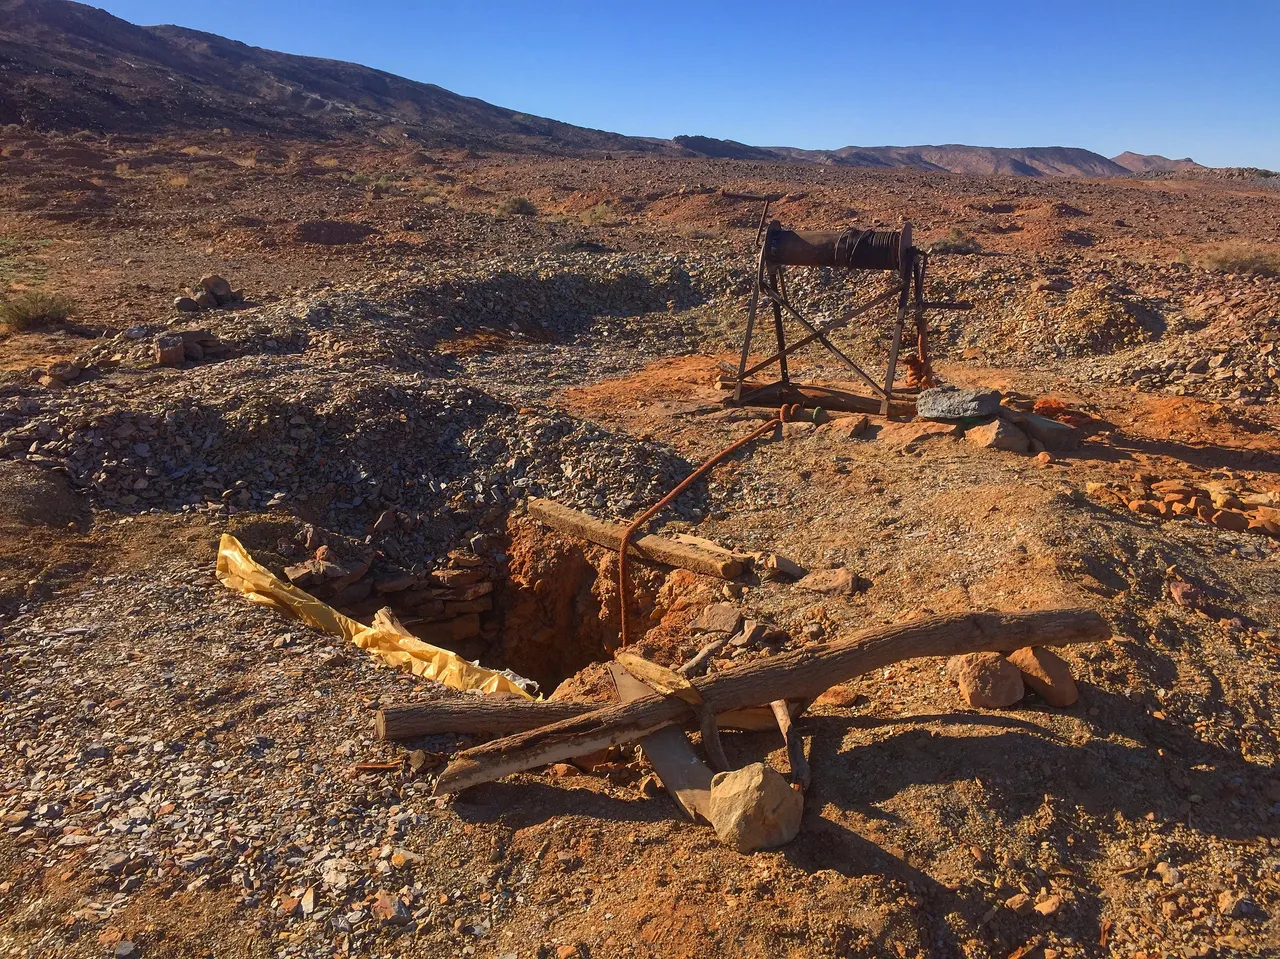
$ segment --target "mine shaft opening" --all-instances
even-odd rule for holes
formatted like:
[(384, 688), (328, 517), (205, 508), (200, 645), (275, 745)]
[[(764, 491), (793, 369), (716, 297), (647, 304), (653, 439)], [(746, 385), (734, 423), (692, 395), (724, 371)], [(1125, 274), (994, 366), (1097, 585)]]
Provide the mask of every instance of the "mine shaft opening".
[[(411, 634), (493, 670), (507, 670), (537, 683), (539, 693), (548, 697), (561, 683), (594, 663), (610, 661), (619, 636), (617, 553), (551, 529), (524, 515), (512, 512), (491, 531), (472, 537), (466, 547), (449, 549), (429, 563), (414, 564), (407, 555), (394, 564), (367, 543), (292, 518), (251, 516), (232, 522), (229, 529), (259, 563), (360, 623), (369, 624), (380, 609), (388, 609)], [(630, 567), (631, 592), (629, 616), (642, 643), (645, 629), (658, 624), (692, 584), (693, 575), (634, 562)], [(406, 574), (402, 566), (410, 565), (418, 572)]]

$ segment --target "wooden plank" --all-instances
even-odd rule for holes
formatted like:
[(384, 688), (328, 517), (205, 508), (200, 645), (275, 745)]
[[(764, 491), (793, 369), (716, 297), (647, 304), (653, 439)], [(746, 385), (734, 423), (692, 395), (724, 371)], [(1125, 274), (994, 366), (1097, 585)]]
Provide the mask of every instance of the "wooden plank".
[[(699, 817), (708, 821), (712, 772), (698, 757), (683, 731), (674, 726), (666, 726), (642, 738), (639, 743), (659, 779), (680, 808), (695, 822)], [(652, 690), (629, 673), (618, 663), (609, 663), (609, 669), (622, 703), (626, 703), (652, 694)]]
[[(715, 547), (678, 542), (657, 535), (647, 535), (632, 539), (628, 555), (642, 560), (680, 568), (729, 580), (742, 573), (743, 563), (729, 551)], [(615, 550), (620, 546), (626, 525), (605, 521), (546, 499), (530, 498), (527, 505), (530, 516), (558, 530)]]
[(804, 748), (803, 739), (794, 728), (791, 707), (787, 700), (777, 700), (770, 704), (787, 747), (788, 755), (792, 776), (792, 781), (800, 786), (806, 792), (811, 782), (811, 774)]
[[(1097, 612), (1083, 609), (1012, 613), (975, 613), (932, 617), (862, 631), (847, 638), (786, 653), (692, 680), (708, 709), (715, 713), (782, 699), (806, 699), (871, 670), (916, 657), (945, 656), (984, 651), (1012, 651), (1023, 647), (1104, 641), (1112, 635), (1109, 625)], [(689, 721), (695, 708), (679, 698), (653, 695), (495, 741), (461, 752), (439, 778), (435, 791), (445, 794), (535, 767), (566, 760), (617, 744), (635, 741), (667, 725)]]

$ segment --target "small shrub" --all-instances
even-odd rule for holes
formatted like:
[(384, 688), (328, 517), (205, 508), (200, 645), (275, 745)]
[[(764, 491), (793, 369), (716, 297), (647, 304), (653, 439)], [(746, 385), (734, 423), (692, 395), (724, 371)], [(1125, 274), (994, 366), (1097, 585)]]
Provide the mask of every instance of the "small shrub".
[(930, 247), (930, 252), (944, 254), (976, 254), (982, 252), (982, 248), (979, 242), (965, 233), (957, 227), (952, 227), (948, 236), (933, 242)]
[(1233, 243), (1220, 246), (1201, 254), (1199, 265), (1207, 269), (1241, 275), (1275, 277), (1280, 276), (1280, 252), (1270, 249), (1245, 243)]
[(586, 210), (582, 215), (583, 224), (598, 226), (616, 222), (618, 218), (617, 212), (606, 202), (601, 202)]
[(502, 202), (498, 209), (501, 214), (510, 216), (511, 215), (532, 216), (538, 213), (536, 206), (528, 199), (524, 197), (509, 197)]
[(58, 294), (49, 294), (33, 291), (27, 291), (13, 296), (0, 302), (0, 324), (15, 332), (23, 331), (44, 325), (49, 325), (64, 322), (75, 309), (76, 303), (69, 297)]

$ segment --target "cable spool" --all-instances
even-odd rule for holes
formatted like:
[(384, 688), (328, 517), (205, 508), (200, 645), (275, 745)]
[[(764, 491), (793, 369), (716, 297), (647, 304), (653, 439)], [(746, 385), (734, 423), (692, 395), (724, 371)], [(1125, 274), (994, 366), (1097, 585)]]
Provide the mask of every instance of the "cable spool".
[(800, 232), (783, 229), (776, 221), (770, 224), (764, 238), (764, 258), (767, 262), (782, 266), (813, 266), (852, 270), (879, 270), (903, 272), (911, 245), (911, 233), (909, 224), (899, 231), (861, 230), (850, 228), (840, 232)]

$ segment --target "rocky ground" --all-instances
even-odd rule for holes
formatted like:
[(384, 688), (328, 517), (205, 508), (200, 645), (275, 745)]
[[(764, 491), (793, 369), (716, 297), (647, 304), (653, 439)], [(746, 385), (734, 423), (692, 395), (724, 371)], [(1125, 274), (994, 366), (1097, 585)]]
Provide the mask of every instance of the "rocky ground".
[[(1212, 268), (1222, 247), (1276, 248), (1280, 193), (1253, 178), (1038, 181), (620, 156), (612, 160), (450, 155), (267, 142), (53, 139), (9, 131), (0, 141), (0, 284), (66, 293), (78, 302), (67, 322), (0, 334), (0, 818), (0, 954), (23, 956), (635, 955), (1134, 956), (1262, 955), (1280, 949), (1280, 779), (1275, 775), (1280, 575), (1270, 529), (1280, 497), (1276, 407), (1280, 280)], [(628, 752), (591, 774), (564, 766), (437, 799), (433, 779), (466, 737), (388, 745), (373, 738), (372, 709), (453, 692), (379, 666), (361, 650), (242, 600), (212, 575), (218, 535), (231, 531), (280, 575), (288, 568), (354, 614), (390, 595), (426, 638), (469, 616), (458, 651), (571, 696), (603, 694), (599, 662), (617, 635), (616, 556), (529, 521), (521, 504), (535, 494), (615, 520), (636, 515), (707, 457), (759, 423), (750, 411), (726, 410), (715, 378), (739, 336), (758, 207), (720, 192), (782, 192), (773, 213), (795, 227), (914, 223), (921, 244), (961, 231), (983, 251), (930, 258), (930, 296), (973, 300), (974, 311), (934, 317), (938, 373), (946, 383), (1001, 390), (1010, 418), (1037, 408), (1074, 427), (1083, 444), (1038, 455), (991, 448), (979, 427), (880, 420), (792, 424), (721, 466), (666, 513), (662, 528), (852, 576), (827, 594), (754, 572), (733, 583), (650, 566), (636, 571), (642, 654), (675, 666), (703, 645), (691, 623), (711, 603), (727, 603), (767, 627), (716, 659), (713, 670), (920, 613), (1088, 605), (1108, 618), (1114, 639), (1066, 651), (1081, 699), (1059, 709), (1032, 693), (1008, 710), (967, 707), (937, 660), (912, 661), (832, 689), (800, 723), (814, 773), (800, 836), (778, 851), (742, 856), (685, 821)], [(852, 294), (840, 276), (795, 277), (795, 294), (816, 316), (835, 316)], [(842, 336), (860, 362), (881, 369), (890, 329), (882, 316)], [(730, 759), (787, 765), (779, 736), (725, 734)], [(180, 304), (214, 273), (242, 294)], [(800, 375), (836, 383), (842, 370), (807, 352)]]

